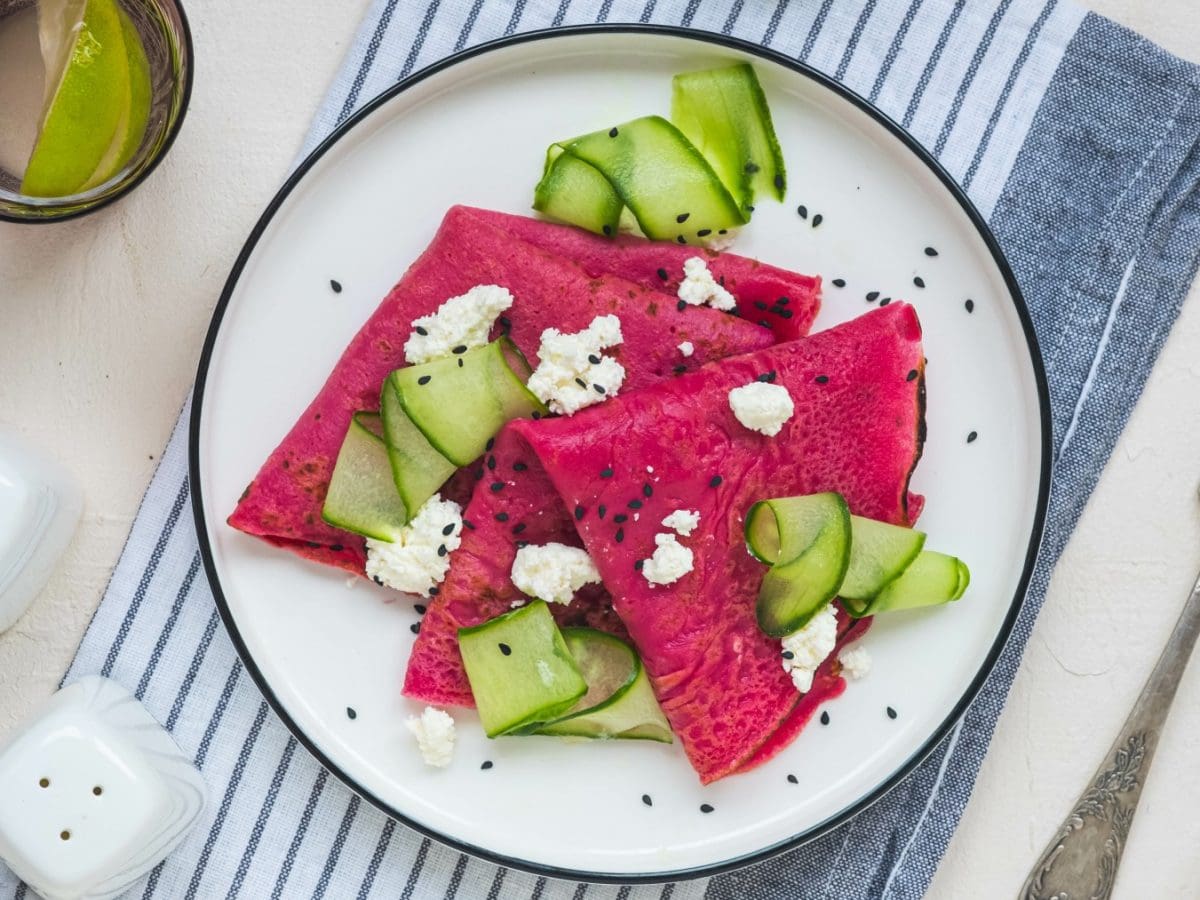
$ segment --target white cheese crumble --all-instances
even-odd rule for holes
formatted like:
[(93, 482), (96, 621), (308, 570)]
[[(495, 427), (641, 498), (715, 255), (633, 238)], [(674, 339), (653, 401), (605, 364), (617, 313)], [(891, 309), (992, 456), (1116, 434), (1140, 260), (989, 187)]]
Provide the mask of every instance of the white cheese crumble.
[(495, 285), (477, 285), (464, 294), (447, 300), (432, 314), (415, 319), (412, 324), (413, 332), (405, 344), (405, 356), (408, 363), (415, 365), (450, 356), (456, 347), (476, 348), (486, 344), (491, 327), (498, 316), (511, 307), (514, 301), (512, 295), (506, 288)]
[(705, 246), (712, 250), (723, 251), (732, 246), (735, 242), (738, 232), (734, 229), (729, 229), (726, 234), (715, 233), (710, 237), (705, 240)]
[(575, 592), (586, 584), (600, 582), (600, 576), (592, 560), (583, 549), (552, 542), (544, 545), (531, 545), (518, 549), (511, 571), (511, 578), (515, 586), (524, 593), (548, 602), (569, 604)]
[(367, 539), (366, 574), (378, 583), (397, 590), (429, 597), (432, 588), (444, 580), (450, 564), (450, 554), (461, 542), (462, 510), (458, 503), (442, 499), (436, 494), (420, 508), (415, 517), (402, 529), (399, 540), (392, 542)]
[(683, 268), (684, 275), (677, 292), (679, 299), (691, 305), (707, 305), (719, 310), (733, 310), (736, 306), (735, 297), (714, 278), (704, 259), (700, 257), (691, 257), (685, 261)]
[(858, 680), (864, 678), (871, 672), (872, 660), (865, 646), (857, 645), (851, 648), (844, 649), (839, 653), (838, 660), (842, 668), (842, 673), (852, 680)]
[(698, 511), (681, 509), (672, 513), (662, 520), (662, 525), (672, 529), (684, 537), (689, 536), (698, 525), (700, 520), (700, 515)]
[(810, 691), (816, 670), (833, 651), (837, 642), (837, 616), (833, 604), (828, 604), (809, 621), (804, 627), (782, 639), (783, 667), (790, 675), (797, 690), (803, 693)]
[(418, 747), (426, 764), (439, 768), (448, 766), (452, 760), (455, 741), (455, 724), (453, 719), (447, 712), (428, 705), (420, 716), (409, 716), (405, 723), (416, 739)]
[(655, 537), (656, 549), (651, 557), (643, 562), (642, 574), (650, 584), (664, 585), (673, 583), (692, 570), (694, 565), (694, 556), (692, 550), (680, 544), (674, 534), (659, 533)]
[(728, 397), (730, 406), (735, 416), (744, 427), (773, 437), (779, 433), (783, 425), (794, 414), (794, 404), (786, 388), (780, 385), (756, 381), (749, 384), (730, 390)]
[(687, 357), (691, 357), (694, 353), (695, 348), (693, 343), (689, 341), (684, 341), (677, 345), (682, 356)]
[(616, 360), (602, 355), (602, 350), (623, 342), (619, 317), (611, 314), (597, 317), (581, 332), (564, 334), (553, 328), (543, 330), (538, 354), (540, 362), (528, 380), (527, 387), (556, 414), (569, 415), (617, 394), (624, 380), (625, 370)]

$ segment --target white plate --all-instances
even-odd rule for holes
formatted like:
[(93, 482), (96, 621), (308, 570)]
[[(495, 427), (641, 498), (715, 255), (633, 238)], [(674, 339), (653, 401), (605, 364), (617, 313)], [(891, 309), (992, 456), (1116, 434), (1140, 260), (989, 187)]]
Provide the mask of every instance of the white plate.
[[(661, 878), (737, 864), (812, 836), (878, 796), (922, 756), (962, 712), (1005, 639), (1026, 583), (1042, 520), (1048, 473), (1045, 385), (1027, 316), (999, 252), (971, 207), (914, 144), (867, 105), (786, 59), (750, 55), (750, 48), (677, 33), (623, 28), (518, 38), (470, 53), (399, 86), (338, 132), (289, 181), (250, 237), (215, 315), (196, 390), (192, 436), (193, 493), (206, 568), (228, 625), (249, 669), (281, 717), (340, 779), (389, 813), (444, 841), (518, 867), (595, 878)], [(403, 723), (419, 707), (399, 694), (416, 615), (410, 602), (385, 603), (390, 593), (363, 582), (348, 590), (346, 575), (295, 559), (224, 525), (244, 486), (316, 392), (349, 339), (432, 236), (444, 211), (455, 202), (524, 213), (550, 142), (648, 113), (667, 114), (673, 72), (752, 57), (771, 104), (790, 176), (787, 205), (762, 202), (736, 251), (827, 279), (819, 330), (868, 311), (867, 292), (912, 300), (922, 317), (928, 360), (928, 441), (912, 487), (929, 498), (922, 521), (932, 545), (968, 559), (974, 580), (964, 600), (943, 609), (881, 617), (867, 637), (875, 671), (827, 707), (832, 724), (812, 724), (779, 758), (756, 770), (702, 789), (679, 747), (638, 742), (572, 743), (550, 739), (486, 740), (473, 713), (460, 712), (455, 762), (447, 771), (425, 768)]]

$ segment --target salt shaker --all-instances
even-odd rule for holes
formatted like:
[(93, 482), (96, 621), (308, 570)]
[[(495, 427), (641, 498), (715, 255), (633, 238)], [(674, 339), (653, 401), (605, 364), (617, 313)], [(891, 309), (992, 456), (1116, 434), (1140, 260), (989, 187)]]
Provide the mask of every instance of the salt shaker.
[(82, 510), (82, 496), (75, 482), (59, 465), (35, 452), (10, 431), (0, 428), (0, 634), (11, 627), (22, 615), (45, 584), (74, 533)]

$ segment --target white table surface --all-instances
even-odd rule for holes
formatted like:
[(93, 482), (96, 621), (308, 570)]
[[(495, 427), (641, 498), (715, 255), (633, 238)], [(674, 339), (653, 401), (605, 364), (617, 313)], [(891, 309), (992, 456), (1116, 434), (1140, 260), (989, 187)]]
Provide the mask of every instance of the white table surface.
[[(86, 490), (86, 507), (79, 533), (50, 584), (27, 615), (0, 639), (0, 738), (56, 688), (107, 581), (161, 450), (190, 387), (210, 312), (241, 242), (284, 175), (368, 1), (313, 4), (269, 0), (231, 5), (192, 0), (189, 4), (198, 62), (195, 90), (180, 140), (150, 181), (121, 203), (81, 220), (45, 228), (0, 223), (0, 423), (14, 428), (71, 468)], [(1148, 674), (1200, 565), (1200, 508), (1193, 496), (1200, 479), (1200, 365), (1193, 352), (1200, 344), (1200, 289), (1195, 287), (1059, 567), (974, 794), (928, 895), (929, 899), (1013, 897), (1031, 863), (1092, 773)], [(1200, 818), (1193, 814), (1200, 796), (1200, 666), (1194, 666), (1184, 680), (1127, 848), (1116, 892), (1119, 898), (1195, 897), (1200, 879)], [(1193, 0), (1089, 0), (1087, 5), (1135, 28), (1181, 55), (1200, 61), (1200, 21)]]

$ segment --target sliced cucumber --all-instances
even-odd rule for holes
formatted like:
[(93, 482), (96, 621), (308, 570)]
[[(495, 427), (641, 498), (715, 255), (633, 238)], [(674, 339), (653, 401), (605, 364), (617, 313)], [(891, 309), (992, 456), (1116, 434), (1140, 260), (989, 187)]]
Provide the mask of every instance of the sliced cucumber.
[(547, 735), (569, 735), (596, 738), (647, 739), (667, 743), (673, 742), (672, 732), (658, 704), (641, 661), (632, 647), (616, 637), (593, 629), (580, 627), (564, 629), (563, 636), (588, 685), (588, 691), (565, 716), (540, 727), (536, 733)]
[(851, 537), (849, 512), (842, 495), (830, 492), (819, 494), (762, 501), (751, 507), (746, 522), (746, 540), (752, 554), (773, 566), (765, 575), (759, 592), (756, 611), (760, 628), (768, 635), (782, 637), (801, 628), (836, 595), (846, 573), (849, 562)]
[(508, 420), (535, 414), (547, 414), (548, 410), (524, 385), (532, 371), (526, 359), (508, 338), (503, 337), (485, 346), (419, 365), (396, 370), (389, 376), (387, 389), (393, 390), (402, 409), (436, 451), (458, 467), (468, 465), (483, 453), (487, 443)]
[(459, 648), (485, 733), (490, 737), (516, 732), (534, 723), (552, 720), (569, 710), (589, 689), (587, 684), (544, 602), (535, 600), (519, 608), (477, 626), (458, 629)]
[(671, 119), (708, 160), (744, 210), (751, 208), (757, 194), (771, 195), (782, 201), (786, 190), (786, 175), (782, 154), (764, 92), (751, 65), (744, 63), (732, 66), (678, 74), (673, 79)]
[(573, 155), (565, 153), (559, 144), (549, 147), (543, 177), (535, 188), (533, 208), (553, 218), (608, 236), (617, 234), (624, 204), (606, 177), (594, 167)]
[(331, 525), (378, 540), (395, 542), (407, 520), (406, 509), (393, 484), (386, 445), (379, 435), (381, 429), (380, 416), (374, 413), (359, 412), (353, 416), (336, 461), (322, 510), (322, 518)]
[(902, 574), (883, 589), (869, 605), (867, 612), (861, 615), (872, 615), (882, 612), (938, 605), (958, 599), (963, 595), (970, 581), (969, 571), (965, 563), (954, 557), (934, 551), (922, 551)]
[(838, 592), (848, 610), (862, 608), (908, 568), (922, 550), (926, 537), (923, 532), (856, 516), (851, 516), (852, 543), (849, 564), (845, 578)]
[(743, 225), (748, 219), (706, 159), (676, 127), (660, 116), (648, 116), (560, 144), (565, 152), (588, 164), (603, 175), (624, 204), (632, 211), (645, 235), (652, 239), (672, 240), (682, 243), (702, 244), (708, 235)]
[(412, 422), (405, 411), (390, 378), (385, 380), (381, 394), (381, 421), (394, 486), (405, 508), (415, 514), (428, 499), (433, 496), (454, 473), (457, 467), (429, 443), (428, 439)]

